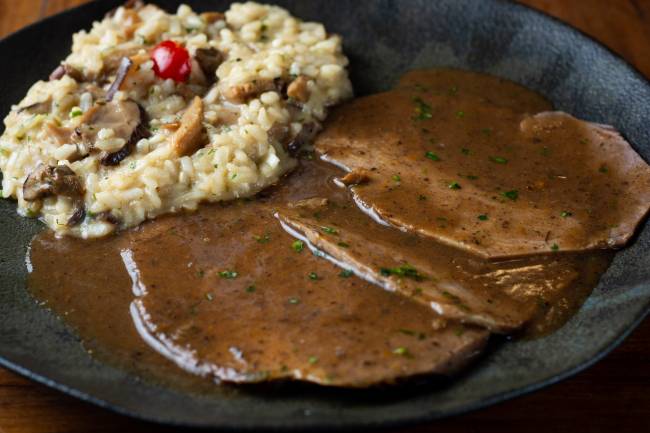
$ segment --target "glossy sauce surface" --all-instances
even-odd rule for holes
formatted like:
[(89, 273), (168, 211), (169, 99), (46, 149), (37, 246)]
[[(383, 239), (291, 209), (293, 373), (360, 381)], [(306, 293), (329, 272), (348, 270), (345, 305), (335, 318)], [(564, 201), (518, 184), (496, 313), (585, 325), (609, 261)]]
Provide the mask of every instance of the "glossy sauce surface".
[[(429, 373), (451, 374), (471, 361), (484, 345), (490, 331), (539, 336), (558, 328), (578, 309), (610, 262), (611, 252), (555, 253), (493, 262), (418, 233), (376, 223), (355, 201), (355, 191), (334, 182), (346, 173), (308, 153), (294, 173), (253, 199), (204, 207), (194, 213), (167, 216), (103, 240), (56, 239), (46, 231), (31, 242), (29, 287), (33, 294), (74, 326), (89, 349), (109, 354), (112, 361), (152, 377), (177, 378), (177, 383), (200, 387), (202, 382), (178, 373), (181, 369), (203, 378), (237, 382), (255, 382), (278, 379), (296, 379), (336, 386), (361, 387)], [(507, 85), (507, 96), (517, 108), (548, 109), (543, 99), (516, 85)], [(488, 86), (495, 78), (475, 75), (475, 87)], [(427, 85), (448, 85), (434, 80)]]

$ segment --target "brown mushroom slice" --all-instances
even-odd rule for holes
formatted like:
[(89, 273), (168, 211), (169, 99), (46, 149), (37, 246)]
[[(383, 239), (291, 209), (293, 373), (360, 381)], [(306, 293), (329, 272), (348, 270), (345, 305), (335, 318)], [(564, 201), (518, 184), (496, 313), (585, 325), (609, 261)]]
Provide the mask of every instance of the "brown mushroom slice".
[(308, 101), (310, 94), (308, 87), (309, 77), (303, 76), (305, 75), (300, 75), (289, 84), (287, 88), (287, 96), (292, 99), (301, 103), (304, 103)]
[(127, 75), (133, 64), (133, 61), (127, 57), (123, 57), (120, 62), (119, 66), (117, 70), (115, 79), (111, 84), (107, 92), (105, 97), (106, 101), (111, 101), (117, 91), (119, 91)]
[(106, 165), (116, 165), (130, 154), (134, 145), (141, 139), (150, 136), (146, 124), (146, 113), (142, 107), (134, 101), (126, 100), (122, 101), (114, 101), (102, 104), (97, 104), (84, 114), (83, 122), (76, 130), (75, 140), (91, 146), (96, 141), (98, 132), (105, 128), (114, 130), (115, 137), (125, 139), (125, 145), (117, 151), (111, 153), (105, 152), (101, 157), (101, 164)]
[(171, 139), (171, 146), (176, 155), (180, 156), (192, 154), (205, 144), (203, 137), (203, 103), (201, 97), (195, 96), (191, 103), (181, 118), (179, 127), (173, 135)]
[(212, 47), (208, 48), (198, 48), (196, 51), (194, 56), (209, 84), (214, 83), (216, 79), (216, 71), (225, 58), (224, 54), (220, 51)]
[[(390, 92), (356, 99), (329, 117), (329, 126), (316, 140), (315, 147), (324, 159), (348, 170), (367, 169), (371, 175), (370, 183), (351, 187), (358, 204), (384, 221), (407, 231), (416, 232), (485, 257), (498, 259), (525, 255), (623, 246), (650, 207), (650, 168), (624, 139), (610, 128), (582, 121), (563, 113), (548, 113), (529, 117), (526, 113), (546, 110), (547, 104), (531, 91), (508, 81), (466, 72), (438, 71), (434, 73), (416, 72), (417, 84), (403, 85)], [(464, 82), (463, 89), (452, 92), (450, 82)]]
[(27, 201), (35, 201), (49, 196), (58, 195), (68, 197), (73, 200), (73, 211), (67, 223), (70, 226), (76, 225), (82, 221), (85, 215), (85, 210), (83, 197), (84, 189), (82, 184), (78, 177), (71, 168), (65, 165), (50, 166), (41, 164), (34, 169), (27, 177), (23, 185), (23, 199)]
[[(265, 205), (258, 201), (222, 207), (216, 212), (189, 215), (183, 220), (165, 219), (133, 233), (137, 238), (131, 250), (122, 251), (122, 255), (133, 280), (136, 299), (130, 308), (136, 327), (146, 342), (187, 371), (207, 377), (230, 382), (256, 382), (284, 379), (307, 381), (330, 386), (363, 387), (425, 374), (450, 374), (465, 365), (479, 353), (488, 338), (487, 330), (451, 323), (441, 329), (434, 329), (432, 323), (440, 321), (438, 315), (430, 309), (398, 295), (380, 290), (353, 276), (341, 277), (339, 269), (326, 261), (307, 253), (278, 254), (273, 245), (290, 245), (293, 239), (280, 228)], [(242, 233), (266, 233), (273, 243), (265, 245)], [(203, 219), (205, 230), (200, 237), (190, 235), (190, 228)], [(171, 229), (179, 236), (156, 236)], [(192, 263), (192, 272), (188, 274), (187, 263)], [(169, 275), (180, 276), (170, 281)]]

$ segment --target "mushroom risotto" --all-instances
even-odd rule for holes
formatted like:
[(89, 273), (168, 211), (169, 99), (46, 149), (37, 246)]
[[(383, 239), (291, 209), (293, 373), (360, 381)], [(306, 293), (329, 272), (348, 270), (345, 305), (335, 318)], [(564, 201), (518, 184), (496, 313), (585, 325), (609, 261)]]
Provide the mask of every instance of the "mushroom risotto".
[(133, 226), (164, 213), (196, 208), (198, 204), (250, 196), (272, 183), (295, 165), (294, 154), (317, 133), (329, 107), (353, 95), (346, 71), (348, 60), (342, 53), (340, 36), (328, 34), (322, 24), (299, 21), (282, 8), (251, 3), (235, 4), (224, 14), (213, 12), (197, 14), (184, 4), (172, 15), (157, 7), (136, 2), (111, 12), (88, 32), (74, 34), (72, 52), (47, 80), (36, 82), (5, 119), (6, 130), (0, 139), (0, 168), (3, 172), (2, 196), (17, 198), (21, 215), (40, 218), (56, 232), (88, 238), (106, 235), (117, 228)]

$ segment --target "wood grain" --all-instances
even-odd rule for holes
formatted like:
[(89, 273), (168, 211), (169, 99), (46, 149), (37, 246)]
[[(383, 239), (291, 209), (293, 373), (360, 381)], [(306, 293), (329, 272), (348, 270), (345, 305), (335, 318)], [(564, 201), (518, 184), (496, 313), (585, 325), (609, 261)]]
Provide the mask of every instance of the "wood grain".
[[(463, 432), (571, 432), (641, 433), (650, 430), (650, 321), (646, 320), (626, 341), (603, 361), (573, 378), (536, 393), (467, 415), (398, 431), (404, 433), (444, 432), (448, 433)], [(87, 404), (20, 377), (4, 369), (0, 369), (0, 433), (123, 433), (176, 432), (180, 430), (148, 424), (123, 417)], [(644, 74), (650, 78), (650, 0), (522, 0), (523, 3), (554, 15), (594, 37), (625, 58)], [(46, 16), (83, 3), (88, 0), (0, 0), (0, 37)]]

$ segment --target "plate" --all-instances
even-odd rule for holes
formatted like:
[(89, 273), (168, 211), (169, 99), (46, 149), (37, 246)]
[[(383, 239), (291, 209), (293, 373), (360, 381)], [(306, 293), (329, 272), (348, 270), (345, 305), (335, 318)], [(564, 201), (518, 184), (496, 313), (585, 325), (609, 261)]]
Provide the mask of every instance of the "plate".
[[(90, 358), (71, 329), (50, 312), (40, 307), (24, 290), (27, 265), (24, 258), (31, 237), (44, 228), (38, 222), (17, 217), (13, 201), (0, 201), (1, 240), (0, 257), (0, 364), (28, 377), (95, 404), (139, 418), (164, 423), (236, 430), (267, 428), (281, 430), (316, 428), (324, 430), (403, 425), (462, 413), (530, 392), (568, 377), (596, 362), (623, 340), (648, 312), (650, 301), (650, 229), (647, 223), (629, 248), (622, 250), (580, 311), (560, 330), (540, 340), (493, 344), (492, 350), (467, 372), (450, 382), (361, 392), (304, 387), (228, 392), (217, 387), (208, 395), (194, 394), (153, 384), (123, 370)], [(557, 108), (591, 121), (610, 124), (620, 130), (646, 160), (650, 159), (650, 85), (624, 61), (572, 28), (523, 6), (495, 0), (384, 0), (370, 1), (338, 0), (335, 7), (327, 0), (279, 0), (275, 2), (303, 19), (323, 22), (329, 30), (344, 35), (344, 48), (351, 61), (351, 76), (358, 96), (390, 88), (402, 72), (415, 67), (452, 66), (506, 77), (544, 94)], [(4, 59), (0, 84), (0, 112), (3, 117), (37, 79), (46, 79), (50, 71), (68, 54), (72, 32), (87, 27), (120, 1), (93, 2), (23, 29), (0, 42), (0, 58)], [(226, 10), (228, 1), (185, 1), (197, 10)], [(174, 10), (178, 2), (158, 1), (166, 10)]]

